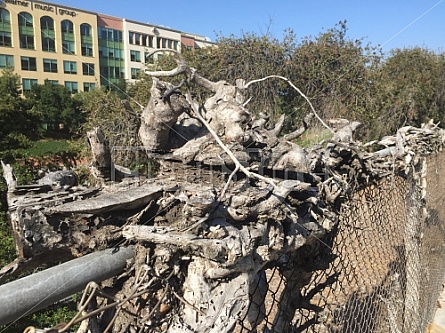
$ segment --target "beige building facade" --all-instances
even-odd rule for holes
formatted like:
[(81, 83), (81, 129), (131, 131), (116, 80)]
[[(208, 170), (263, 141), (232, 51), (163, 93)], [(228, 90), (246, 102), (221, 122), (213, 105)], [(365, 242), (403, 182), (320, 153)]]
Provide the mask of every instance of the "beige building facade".
[(53, 84), (60, 84), (65, 86), (73, 93), (90, 90), (100, 86), (110, 86), (124, 80), (132, 83), (138, 77), (138, 73), (161, 56), (161, 52), (156, 52), (153, 56), (149, 55), (158, 50), (165, 51), (172, 50), (180, 52), (183, 47), (194, 48), (213, 45), (207, 38), (197, 35), (185, 33), (170, 28), (143, 23), (41, 1), (15, 0), (0, 0), (0, 70), (11, 66), (22, 79), (23, 92), (29, 91), (33, 84), (42, 84), (47, 80)]
[(38, 1), (12, 0), (4, 0), (0, 5), (0, 67), (12, 66), (17, 74), (21, 76), (24, 91), (29, 90), (32, 84), (43, 84), (47, 79), (54, 84), (64, 85), (73, 93), (94, 89), (100, 82), (98, 50), (97, 19), (97, 14), (75, 9)]
[(125, 79), (132, 83), (136, 78), (137, 80), (138, 73), (162, 56), (161, 52), (153, 53), (158, 50), (163, 51), (173, 50), (174, 51), (181, 52), (181, 33), (182, 32), (163, 27), (150, 25), (128, 20), (124, 20), (124, 30), (126, 33), (124, 38), (125, 52), (127, 55), (126, 67), (125, 69), (126, 75)]

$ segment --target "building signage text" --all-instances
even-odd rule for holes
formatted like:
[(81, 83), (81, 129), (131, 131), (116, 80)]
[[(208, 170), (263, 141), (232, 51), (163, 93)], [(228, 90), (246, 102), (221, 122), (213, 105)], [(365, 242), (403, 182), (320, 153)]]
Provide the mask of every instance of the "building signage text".
[[(66, 15), (68, 16), (75, 17), (78, 15), (75, 11), (59, 8), (58, 7), (56, 11), (56, 7), (54, 6), (44, 4), (34, 3), (34, 9), (53, 13), (57, 13), (62, 16)], [(17, 5), (25, 7), (29, 7), (29, 6), (31, 2), (24, 1), (20, 0), (3, 0), (4, 3), (13, 5)]]
[(37, 9), (49, 12), (55, 12), (54, 7), (47, 5), (38, 4), (34, 4), (34, 8)]
[(77, 14), (76, 12), (63, 9), (59, 8), (58, 11), (60, 15), (66, 15), (74, 17), (78, 15)]
[(29, 3), (24, 1), (16, 0), (4, 0), (5, 3), (15, 5), (19, 5), (24, 7), (28, 7)]

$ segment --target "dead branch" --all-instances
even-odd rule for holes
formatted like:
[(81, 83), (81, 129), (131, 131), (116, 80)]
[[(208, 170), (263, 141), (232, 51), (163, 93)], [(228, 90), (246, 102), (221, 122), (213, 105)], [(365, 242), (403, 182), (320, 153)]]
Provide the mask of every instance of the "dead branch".
[(320, 122), (323, 126), (333, 133), (335, 133), (334, 130), (329, 127), (321, 118), (317, 113), (311, 102), (307, 96), (299, 89), (287, 78), (282, 76), (276, 75), (271, 75), (261, 79), (253, 80), (245, 84), (244, 89), (246, 89), (252, 84), (259, 82), (264, 81), (271, 78), (277, 78), (285, 81), (295, 90), (306, 100), (310, 107), (314, 115)]
[(8, 188), (8, 192), (12, 192), (16, 189), (17, 183), (16, 179), (13, 173), (12, 167), (8, 164), (4, 164), (3, 160), (2, 162), (1, 160), (1, 164), (3, 171), (3, 176), (6, 182)]

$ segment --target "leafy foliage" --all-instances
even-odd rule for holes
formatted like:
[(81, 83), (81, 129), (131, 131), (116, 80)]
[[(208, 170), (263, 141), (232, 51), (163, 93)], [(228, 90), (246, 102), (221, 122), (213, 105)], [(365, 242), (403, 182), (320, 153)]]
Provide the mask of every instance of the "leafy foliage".
[[(374, 139), (390, 133), (405, 124), (418, 125), (431, 118), (441, 122), (444, 117), (444, 94), (445, 66), (444, 55), (419, 48), (392, 51), (389, 56), (385, 56), (379, 47), (364, 43), (363, 39), (350, 39), (347, 34), (347, 21), (340, 21), (336, 26), (314, 37), (308, 36), (298, 39), (292, 30), (287, 30), (281, 41), (269, 35), (244, 34), (240, 37), (219, 38), (217, 47), (184, 52), (185, 58), (204, 76), (214, 81), (225, 80), (232, 82), (239, 78), (250, 80), (263, 78), (269, 75), (278, 75), (286, 77), (296, 85), (311, 101), (320, 115), (325, 119), (339, 117), (361, 121), (364, 125), (363, 139)], [(287, 115), (286, 129), (291, 130), (299, 126), (301, 120), (310, 110), (305, 100), (293, 89), (284, 82), (274, 79), (270, 79), (252, 85), (248, 93), (252, 100), (247, 106), (254, 115), (260, 112), (266, 113), (272, 119), (283, 113)]]
[(140, 146), (137, 133), (139, 125), (138, 113), (131, 110), (127, 110), (124, 106), (118, 94), (111, 90), (98, 89), (79, 94), (77, 97), (82, 103), (82, 110), (88, 114), (88, 118), (83, 128), (84, 133), (93, 128), (99, 126), (107, 139), (112, 150), (114, 161), (119, 164), (124, 165), (123, 161), (130, 159), (129, 155), (132, 155), (131, 147)]
[(12, 69), (6, 68), (0, 77), (0, 94), (2, 97), (0, 100), (0, 146), (2, 150), (27, 146), (29, 143), (29, 139), (37, 137), (39, 129), (35, 125), (37, 116), (27, 109), (25, 100), (21, 97), (20, 82), (20, 78), (18, 75), (14, 74)]
[(69, 322), (73, 318), (77, 312), (76, 308), (76, 304), (73, 300), (64, 305), (54, 305), (51, 307), (37, 312), (33, 314), (20, 319), (13, 323), (4, 327), (0, 327), (1, 332), (6, 333), (13, 333), (22, 332), (29, 326), (50, 328), (53, 327), (59, 323)]
[(76, 99), (72, 98), (70, 91), (65, 87), (61, 85), (55, 85), (48, 81), (42, 84), (33, 85), (30, 92), (26, 94), (27, 102), (31, 105), (31, 109), (34, 114), (38, 114), (43, 125), (46, 129), (46, 133), (53, 131), (61, 131), (71, 133), (75, 132), (79, 128), (80, 124), (84, 122), (85, 116), (80, 110), (80, 106)]
[(439, 121), (444, 121), (445, 99), (445, 54), (436, 54), (428, 50), (416, 47), (411, 49), (396, 49), (391, 52), (391, 56), (386, 60), (382, 66), (382, 78), (381, 83), (384, 88), (383, 100), (388, 111), (393, 117), (397, 117), (410, 124), (418, 125), (432, 118)]

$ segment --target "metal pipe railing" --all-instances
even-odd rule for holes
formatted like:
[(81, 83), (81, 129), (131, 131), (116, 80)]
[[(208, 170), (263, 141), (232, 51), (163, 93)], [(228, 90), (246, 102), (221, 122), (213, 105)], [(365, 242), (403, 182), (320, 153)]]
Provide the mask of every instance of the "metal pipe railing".
[(126, 261), (134, 256), (133, 248), (129, 247), (127, 248), (121, 248), (117, 251), (111, 249), (90, 254), (17, 280), (0, 286), (0, 325), (5, 325), (48, 306), (71, 295), (84, 289), (89, 282), (94, 281), (98, 283), (102, 281), (117, 275), (123, 272), (126, 266)]

